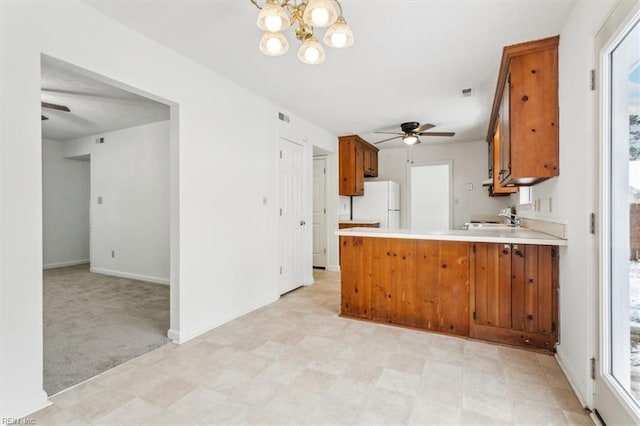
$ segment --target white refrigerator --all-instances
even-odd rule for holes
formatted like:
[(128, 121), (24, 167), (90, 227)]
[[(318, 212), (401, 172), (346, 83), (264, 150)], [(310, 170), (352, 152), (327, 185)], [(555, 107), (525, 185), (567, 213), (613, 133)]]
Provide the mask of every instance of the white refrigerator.
[(364, 183), (364, 196), (356, 196), (352, 197), (352, 216), (354, 219), (375, 220), (380, 222), (380, 228), (400, 229), (400, 189), (398, 183), (391, 181), (368, 181)]

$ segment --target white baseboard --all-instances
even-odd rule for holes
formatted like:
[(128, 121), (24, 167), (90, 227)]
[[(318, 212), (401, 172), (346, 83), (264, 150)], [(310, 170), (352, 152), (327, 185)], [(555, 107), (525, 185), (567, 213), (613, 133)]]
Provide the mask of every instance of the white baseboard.
[[(1, 414), (2, 424), (10, 424), (3, 421), (6, 419), (17, 419), (26, 417), (52, 404), (44, 390), (42, 390), (30, 395), (24, 395), (9, 397), (7, 395), (3, 395), (2, 405), (4, 410)], [(23, 423), (12, 423), (15, 424), (26, 424), (23, 420)]]
[(176, 333), (175, 331), (171, 330), (169, 332), (169, 337), (173, 339), (172, 333), (177, 339), (172, 342), (178, 344), (182, 344), (187, 342), (205, 333), (231, 321), (241, 317), (249, 313), (275, 302), (279, 300), (280, 296), (276, 297), (276, 298), (269, 300), (265, 303), (260, 303), (255, 306), (237, 314), (229, 317), (223, 320), (218, 322), (211, 326), (204, 327), (198, 331), (188, 333), (180, 332)]
[(100, 268), (95, 268), (91, 267), (90, 272), (108, 275), (125, 278), (133, 279), (148, 282), (166, 285), (170, 285), (170, 280), (165, 278), (156, 277), (125, 272)]
[(77, 260), (62, 262), (50, 263), (43, 265), (43, 269), (52, 269), (65, 267), (91, 263), (90, 262), (90, 259), (79, 259), (81, 260)]
[(332, 272), (340, 272), (340, 266), (338, 265), (330, 265), (326, 267), (326, 270)]
[(180, 342), (180, 333), (178, 330), (170, 329), (169, 328), (167, 335), (167, 337), (173, 342), (171, 343), (179, 344)]
[(560, 344), (557, 348), (555, 357), (560, 367), (583, 408), (592, 408), (587, 400), (583, 394), (582, 390), (578, 388), (574, 380), (575, 374), (574, 370), (564, 360), (563, 352)]

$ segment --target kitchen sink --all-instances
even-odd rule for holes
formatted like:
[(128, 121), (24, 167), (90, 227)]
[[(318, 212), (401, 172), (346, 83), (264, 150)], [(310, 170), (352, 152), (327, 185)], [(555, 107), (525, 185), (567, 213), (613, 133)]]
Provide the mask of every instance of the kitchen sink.
[(467, 230), (493, 230), (506, 229), (510, 229), (517, 228), (513, 225), (509, 225), (500, 223), (473, 223), (469, 222), (465, 224), (463, 228)]

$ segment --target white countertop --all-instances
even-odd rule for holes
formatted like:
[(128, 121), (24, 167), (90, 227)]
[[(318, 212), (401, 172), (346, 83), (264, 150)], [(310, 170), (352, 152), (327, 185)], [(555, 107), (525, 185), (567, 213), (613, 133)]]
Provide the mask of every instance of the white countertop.
[(348, 228), (335, 231), (337, 236), (353, 236), (387, 238), (419, 239), (430, 240), (481, 242), (506, 243), (566, 246), (567, 240), (555, 237), (555, 236), (521, 227), (518, 228), (508, 228), (473, 230), (447, 230), (441, 231), (419, 232), (408, 229), (404, 229), (392, 230), (384, 228)]

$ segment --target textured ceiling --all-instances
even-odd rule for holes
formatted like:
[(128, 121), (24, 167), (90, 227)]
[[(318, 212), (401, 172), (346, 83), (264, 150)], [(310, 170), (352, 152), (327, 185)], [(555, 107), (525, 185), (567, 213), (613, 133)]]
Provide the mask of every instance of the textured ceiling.
[[(429, 122), (436, 125), (435, 131), (456, 131), (455, 138), (423, 138), (423, 142), (458, 142), (484, 140), (503, 46), (559, 34), (568, 15), (573, 1), (343, 1), (344, 15), (353, 30), (356, 42), (350, 49), (328, 49), (324, 64), (312, 66), (301, 63), (295, 55), (300, 42), (293, 38), (292, 29), (285, 31), (291, 47), (286, 56), (266, 57), (257, 49), (261, 33), (255, 24), (258, 11), (249, 0), (219, 1), (84, 1), (90, 6), (261, 95), (339, 135), (357, 133), (374, 142), (385, 137), (368, 132), (408, 121)], [(463, 98), (460, 91), (465, 88), (473, 88), (473, 97)], [(382, 147), (400, 146), (398, 141), (378, 145)]]
[(41, 65), (41, 100), (45, 102), (67, 106), (71, 112), (66, 112), (42, 107), (42, 114), (50, 119), (42, 121), (42, 135), (44, 139), (67, 140), (169, 119), (169, 107), (165, 105), (121, 89), (89, 77), (67, 65), (43, 55)]

